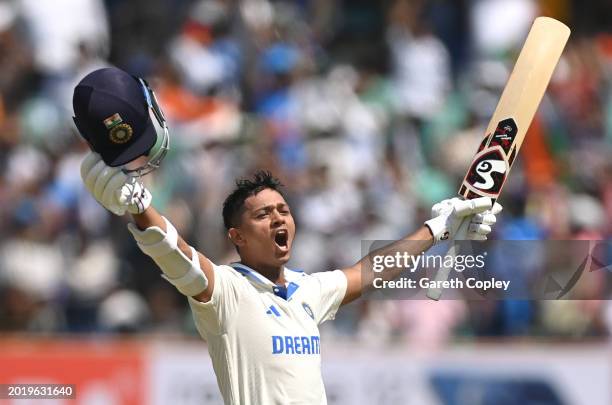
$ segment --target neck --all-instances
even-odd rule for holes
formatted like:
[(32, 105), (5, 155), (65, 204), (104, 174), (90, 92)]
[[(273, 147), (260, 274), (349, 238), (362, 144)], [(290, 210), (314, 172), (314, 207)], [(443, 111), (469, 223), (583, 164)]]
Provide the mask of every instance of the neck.
[(283, 272), (284, 267), (283, 265), (277, 266), (271, 266), (263, 264), (256, 263), (250, 260), (245, 259), (241, 257), (241, 263), (255, 270), (267, 279), (276, 284), (281, 285), (285, 285), (284, 270)]

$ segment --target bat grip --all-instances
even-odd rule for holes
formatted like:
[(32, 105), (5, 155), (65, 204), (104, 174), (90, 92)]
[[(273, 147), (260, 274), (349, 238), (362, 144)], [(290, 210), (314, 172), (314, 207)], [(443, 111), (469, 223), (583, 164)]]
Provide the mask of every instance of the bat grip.
[[(450, 247), (447, 252), (442, 261), (442, 265), (438, 270), (435, 276), (436, 286), (441, 282), (447, 280), (454, 265), (454, 259), (457, 254), (459, 254), (459, 245), (455, 243), (455, 240), (465, 240), (467, 237), (467, 233), (470, 221), (469, 220), (470, 217), (466, 217), (461, 222), (452, 240), (449, 241)], [(442, 288), (436, 287), (430, 287), (427, 292), (427, 297), (438, 302), (442, 294)], [(452, 260), (447, 260), (447, 257), (452, 257)]]

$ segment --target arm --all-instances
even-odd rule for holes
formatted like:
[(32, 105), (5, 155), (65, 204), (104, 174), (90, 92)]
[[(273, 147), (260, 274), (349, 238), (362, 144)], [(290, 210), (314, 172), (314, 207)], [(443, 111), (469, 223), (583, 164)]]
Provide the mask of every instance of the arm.
[[(150, 206), (140, 214), (133, 214), (132, 217), (134, 222), (139, 230), (143, 231), (151, 227), (158, 227), (165, 232), (167, 231), (164, 219), (156, 209)], [(208, 285), (206, 289), (200, 293), (192, 297), (196, 300), (204, 303), (209, 301), (212, 295), (214, 283), (214, 272), (210, 261), (201, 253), (196, 251), (199, 261), (201, 271), (203, 272), (208, 280)], [(186, 243), (182, 237), (178, 236), (177, 246), (182, 253), (189, 258), (192, 258), (191, 247)]]
[(212, 296), (214, 281), (214, 273), (212, 263), (188, 244), (179, 236), (171, 223), (150, 206), (152, 197), (149, 191), (138, 180), (123, 173), (120, 168), (107, 166), (97, 153), (89, 153), (81, 165), (81, 176), (87, 189), (100, 204), (115, 215), (122, 216), (128, 212), (133, 215), (135, 225), (131, 223), (127, 226), (142, 251), (153, 259), (163, 272), (163, 277), (176, 287), (178, 291), (201, 302), (208, 302)]
[(391, 280), (397, 278), (405, 268), (400, 267), (396, 268), (389, 268), (380, 273), (374, 273), (372, 257), (377, 256), (393, 256), (398, 252), (402, 254), (406, 253), (410, 256), (418, 255), (427, 250), (436, 243), (452, 238), (456, 232), (459, 225), (465, 217), (471, 217), (467, 235), (467, 240), (486, 240), (486, 235), (490, 233), (493, 225), (496, 221), (495, 214), (501, 211), (501, 207), (497, 202), (493, 208), (491, 198), (484, 197), (471, 200), (463, 200), (456, 198), (442, 201), (432, 207), (432, 219), (426, 221), (424, 226), (411, 235), (368, 254), (353, 266), (342, 270), (347, 278), (347, 289), (342, 304), (346, 304), (360, 297), (367, 289), (371, 288), (374, 277), (381, 277), (385, 280)]
[[(362, 269), (372, 269), (372, 257), (376, 255), (393, 255), (397, 252), (406, 252), (410, 255), (418, 255), (431, 247), (434, 241), (431, 233), (428, 227), (424, 226), (412, 234), (385, 247), (378, 249), (364, 257), (354, 265), (348, 268), (342, 270), (347, 278), (347, 288), (346, 293), (341, 305), (349, 303), (360, 297), (368, 285), (371, 286), (376, 273), (372, 271), (362, 271)], [(404, 268), (394, 268), (383, 272), (377, 276), (381, 276), (386, 280), (390, 280), (398, 277)]]

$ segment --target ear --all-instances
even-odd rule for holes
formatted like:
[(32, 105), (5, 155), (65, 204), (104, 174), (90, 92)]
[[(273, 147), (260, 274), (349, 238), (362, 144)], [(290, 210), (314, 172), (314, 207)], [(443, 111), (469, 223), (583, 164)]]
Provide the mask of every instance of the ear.
[(240, 231), (236, 228), (230, 228), (228, 231), (228, 236), (234, 245), (238, 247), (243, 246), (247, 243), (246, 242), (243, 236)]

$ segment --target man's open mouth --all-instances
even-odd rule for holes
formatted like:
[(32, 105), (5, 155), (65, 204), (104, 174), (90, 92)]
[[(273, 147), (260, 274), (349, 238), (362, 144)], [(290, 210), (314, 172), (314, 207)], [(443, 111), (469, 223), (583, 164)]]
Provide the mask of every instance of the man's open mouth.
[(288, 239), (289, 235), (287, 230), (285, 229), (281, 229), (276, 232), (274, 236), (275, 243), (281, 248), (286, 249), (288, 246)]

